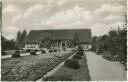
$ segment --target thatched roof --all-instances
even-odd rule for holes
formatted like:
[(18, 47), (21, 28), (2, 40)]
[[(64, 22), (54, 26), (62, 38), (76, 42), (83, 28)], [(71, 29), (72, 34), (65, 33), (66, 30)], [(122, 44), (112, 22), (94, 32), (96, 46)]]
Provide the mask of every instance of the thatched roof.
[(25, 41), (25, 43), (34, 42), (38, 42), (43, 39), (43, 38), (48, 37), (54, 40), (73, 40), (76, 34), (77, 34), (78, 38), (79, 38), (80, 42), (85, 43), (91, 42), (92, 41), (91, 30), (92, 29), (59, 29), (55, 30), (31, 30), (27, 37)]

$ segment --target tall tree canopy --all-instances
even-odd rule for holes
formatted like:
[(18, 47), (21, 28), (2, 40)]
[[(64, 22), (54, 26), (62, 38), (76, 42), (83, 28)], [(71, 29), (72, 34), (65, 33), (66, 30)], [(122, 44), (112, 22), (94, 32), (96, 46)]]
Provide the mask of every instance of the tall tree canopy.
[(17, 37), (16, 42), (17, 40), (17, 46), (19, 47), (23, 47), (23, 43), (26, 37), (27, 37), (27, 33), (26, 30), (22, 30), (24, 31), (22, 32), (19, 30), (17, 33)]

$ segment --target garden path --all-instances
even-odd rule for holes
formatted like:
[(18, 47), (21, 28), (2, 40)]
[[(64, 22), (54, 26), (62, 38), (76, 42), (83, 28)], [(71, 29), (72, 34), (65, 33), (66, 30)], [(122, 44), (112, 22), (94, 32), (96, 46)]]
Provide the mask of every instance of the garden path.
[(108, 80), (113, 81), (119, 80), (117, 81), (125, 81), (127, 78), (127, 72), (125, 71), (123, 66), (118, 62), (112, 62), (108, 61), (103, 58), (101, 57), (103, 56), (97, 55), (96, 54), (96, 53), (89, 51), (85, 51), (85, 52), (87, 59), (88, 66), (90, 75), (91, 76), (91, 80), (96, 81), (104, 81)]

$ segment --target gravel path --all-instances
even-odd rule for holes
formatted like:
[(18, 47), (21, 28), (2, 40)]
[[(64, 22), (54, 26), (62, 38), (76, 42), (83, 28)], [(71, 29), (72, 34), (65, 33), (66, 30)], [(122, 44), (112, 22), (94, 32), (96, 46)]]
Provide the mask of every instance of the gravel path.
[(91, 76), (91, 80), (96, 81), (100, 81), (98, 80), (102, 81), (100, 80), (105, 81), (107, 80), (112, 81), (117, 81), (115, 80), (121, 81), (125, 81), (127, 78), (127, 72), (125, 71), (123, 66), (118, 62), (111, 62), (106, 60), (102, 58), (102, 56), (97, 55), (93, 52), (89, 51), (84, 52), (86, 53), (87, 57), (88, 66), (90, 75)]

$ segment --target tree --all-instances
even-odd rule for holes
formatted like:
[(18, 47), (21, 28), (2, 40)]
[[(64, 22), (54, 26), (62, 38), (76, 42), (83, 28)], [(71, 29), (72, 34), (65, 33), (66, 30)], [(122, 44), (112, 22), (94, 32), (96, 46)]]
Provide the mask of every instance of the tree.
[(20, 47), (21, 45), (21, 34), (20, 29), (18, 33), (17, 31), (17, 36), (16, 40), (17, 42), (17, 46)]
[(76, 46), (78, 45), (79, 41), (79, 37), (77, 33), (74, 34), (73, 44)]
[(23, 30), (22, 34), (19, 29), (19, 31), (17, 33), (17, 40), (16, 38), (17, 42), (17, 46), (20, 48), (24, 46), (23, 43), (24, 42), (26, 37), (27, 37), (27, 33), (26, 30)]
[(23, 30), (23, 31), (20, 38), (21, 38), (21, 47), (25, 46), (24, 45), (24, 42), (27, 36), (27, 34), (26, 30)]
[(1, 38), (1, 50), (5, 50), (6, 48), (6, 37), (5, 39), (2, 35)]
[(16, 50), (17, 49), (16, 45), (16, 41), (13, 40), (15, 39), (9, 40), (8, 40), (2, 36), (1, 37), (1, 45), (2, 51), (7, 50)]
[(21, 42), (24, 42), (25, 38), (26, 38), (27, 34), (26, 30), (23, 30), (21, 37)]

